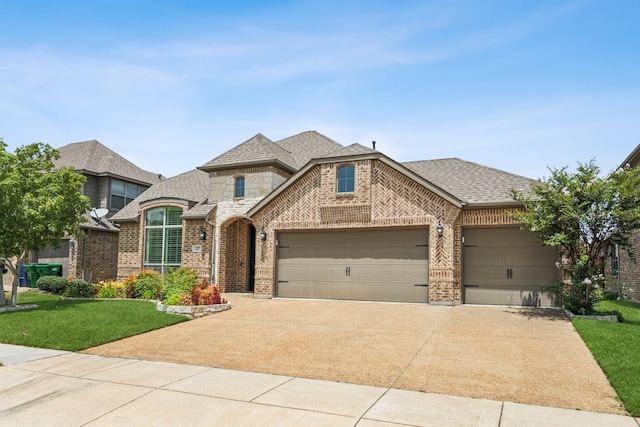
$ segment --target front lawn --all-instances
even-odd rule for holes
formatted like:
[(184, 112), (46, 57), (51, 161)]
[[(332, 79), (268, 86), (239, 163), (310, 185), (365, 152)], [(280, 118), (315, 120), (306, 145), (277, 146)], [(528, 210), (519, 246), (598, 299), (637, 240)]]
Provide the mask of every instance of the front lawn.
[(574, 318), (573, 325), (581, 336), (615, 389), (628, 412), (634, 416), (640, 416), (640, 304), (627, 301), (601, 301), (595, 308), (600, 312), (619, 311), (622, 315), (625, 321), (620, 323)]
[(0, 313), (0, 342), (4, 343), (72, 351), (77, 351), (181, 322), (189, 319), (184, 316), (163, 313), (156, 310), (155, 305), (146, 301), (132, 300), (61, 300), (58, 296), (35, 292), (25, 292), (18, 295), (18, 304), (38, 304), (39, 308), (30, 310)]

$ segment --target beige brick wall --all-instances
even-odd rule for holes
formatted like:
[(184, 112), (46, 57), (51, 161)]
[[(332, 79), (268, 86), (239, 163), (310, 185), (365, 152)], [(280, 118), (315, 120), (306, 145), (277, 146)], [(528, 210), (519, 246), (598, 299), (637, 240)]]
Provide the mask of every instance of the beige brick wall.
[(89, 230), (85, 230), (86, 238), (76, 238), (74, 246), (70, 248), (69, 271), (63, 274), (66, 276), (71, 276), (77, 278), (83, 278), (87, 281), (93, 283), (109, 279), (115, 279), (118, 274), (118, 261), (119, 239), (118, 233), (88, 229)]
[(620, 289), (626, 297), (636, 301), (640, 301), (640, 234), (637, 233), (632, 236), (631, 241), (635, 257), (634, 261), (623, 248), (619, 250), (619, 273), (618, 277), (608, 277), (608, 287), (614, 290)]
[[(264, 226), (269, 236), (265, 242), (256, 237), (257, 250), (255, 294), (273, 295), (275, 278), (275, 233), (280, 230), (303, 229), (376, 228), (402, 226), (431, 226), (430, 247), (430, 301), (460, 301), (460, 262), (455, 257), (453, 232), (459, 209), (450, 203), (380, 161), (374, 160), (362, 160), (348, 163), (355, 165), (355, 191), (351, 194), (338, 194), (336, 190), (337, 168), (345, 163), (319, 165), (313, 168), (276, 198), (253, 218), (257, 228)], [(437, 237), (435, 226), (439, 220), (445, 226), (445, 232), (442, 238)]]
[[(183, 219), (182, 252), (182, 266), (192, 268), (197, 271), (201, 278), (205, 278), (211, 282), (212, 264), (212, 254), (215, 230), (211, 223), (215, 222), (215, 212), (209, 216), (208, 222), (204, 219)], [(186, 207), (182, 205), (169, 203), (161, 203), (147, 207), (141, 213), (140, 222), (125, 222), (120, 224), (120, 245), (118, 253), (118, 263), (117, 276), (120, 281), (128, 276), (137, 274), (143, 269), (144, 253), (144, 241), (145, 211), (156, 207), (169, 206)], [(201, 240), (200, 233), (201, 226), (206, 230), (206, 240)]]
[(245, 193), (244, 198), (263, 198), (285, 181), (291, 176), (286, 172), (274, 167), (264, 166), (265, 167), (243, 168), (221, 171), (210, 172), (210, 183), (209, 202), (216, 202), (233, 200), (235, 192), (235, 178), (240, 177), (245, 177)]
[[(211, 284), (212, 262), (212, 252), (214, 231), (212, 226), (204, 219), (195, 219), (193, 220), (183, 220), (183, 236), (182, 259), (182, 266), (194, 269), (199, 275), (201, 279), (207, 279)], [(205, 241), (201, 239), (201, 232), (202, 227), (206, 233)]]

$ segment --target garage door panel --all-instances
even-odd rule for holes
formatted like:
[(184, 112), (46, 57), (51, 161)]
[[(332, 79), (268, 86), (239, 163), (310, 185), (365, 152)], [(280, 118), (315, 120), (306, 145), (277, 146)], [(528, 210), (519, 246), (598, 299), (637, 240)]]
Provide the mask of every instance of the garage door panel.
[(347, 299), (380, 301), (395, 301), (428, 302), (428, 287), (418, 285), (426, 285), (428, 280), (428, 228), (385, 231), (381, 230), (366, 230), (335, 232), (301, 232), (283, 233), (279, 234), (278, 263), (278, 282), (277, 295), (285, 297)]
[(534, 306), (538, 305), (547, 307), (555, 305), (553, 295), (535, 286), (525, 286), (515, 290), (512, 286), (494, 286), (489, 285), (481, 287), (469, 287), (465, 288), (465, 298), (479, 304), (497, 305)]
[(542, 245), (532, 234), (514, 227), (506, 228), (472, 228), (464, 230), (463, 265), (463, 283), (465, 287), (465, 303), (512, 305), (536, 305), (549, 306), (553, 305), (553, 298), (550, 292), (542, 291), (542, 286), (551, 284), (560, 277), (555, 264), (558, 258), (557, 249)]

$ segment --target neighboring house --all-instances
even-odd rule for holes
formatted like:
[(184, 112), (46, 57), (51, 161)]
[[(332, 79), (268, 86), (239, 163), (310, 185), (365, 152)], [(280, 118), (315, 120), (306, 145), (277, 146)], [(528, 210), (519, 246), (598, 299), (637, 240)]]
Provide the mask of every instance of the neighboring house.
[(108, 218), (123, 208), (152, 185), (162, 181), (165, 177), (143, 170), (97, 141), (91, 141), (72, 143), (58, 149), (61, 157), (53, 163), (58, 167), (72, 166), (76, 172), (85, 176), (86, 180), (81, 189), (81, 193), (89, 198), (93, 212), (106, 213), (100, 218), (93, 218), (90, 211), (85, 214), (86, 221), (80, 225), (85, 236), (65, 236), (61, 239), (59, 248), (48, 247), (32, 254), (29, 261), (36, 263), (62, 263), (62, 273), (66, 276), (72, 276), (94, 282), (117, 277), (118, 229)]
[[(640, 230), (633, 235), (631, 239), (633, 251), (636, 259), (631, 259), (625, 250), (619, 250), (614, 246), (612, 250), (612, 255), (614, 260), (613, 265), (615, 266), (616, 252), (618, 256), (618, 274), (614, 274), (609, 280), (609, 285), (615, 289), (621, 290), (624, 295), (636, 301), (640, 301)], [(633, 168), (640, 166), (640, 143), (627, 157), (619, 167), (625, 167), (628, 165)]]
[(312, 130), (275, 142), (259, 134), (196, 169), (154, 185), (111, 218), (120, 224), (119, 279), (146, 268), (191, 267), (220, 287), (222, 292), (251, 292), (257, 297), (289, 297), (424, 302), (439, 304), (476, 303), (544, 306), (553, 304), (550, 295), (540, 288), (558, 279), (557, 250), (540, 244), (533, 235), (521, 230), (510, 214), (521, 206), (507, 195), (512, 188), (528, 190), (533, 180), (456, 158), (400, 163), (373, 149), (356, 144), (345, 147)]

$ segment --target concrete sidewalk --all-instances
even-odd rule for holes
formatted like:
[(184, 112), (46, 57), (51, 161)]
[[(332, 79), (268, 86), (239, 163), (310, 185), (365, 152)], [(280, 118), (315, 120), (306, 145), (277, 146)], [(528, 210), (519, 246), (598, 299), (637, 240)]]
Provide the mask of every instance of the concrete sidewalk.
[(146, 426), (150, 425), (227, 426), (345, 426), (369, 427), (420, 426), (582, 426), (638, 427), (639, 423), (632, 418), (620, 415), (537, 406), (377, 387), (162, 362), (145, 361), (0, 344), (0, 425), (7, 426), (45, 425), (50, 426)]

